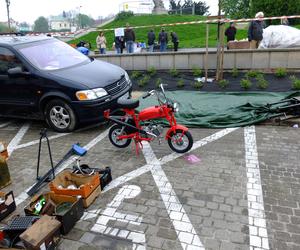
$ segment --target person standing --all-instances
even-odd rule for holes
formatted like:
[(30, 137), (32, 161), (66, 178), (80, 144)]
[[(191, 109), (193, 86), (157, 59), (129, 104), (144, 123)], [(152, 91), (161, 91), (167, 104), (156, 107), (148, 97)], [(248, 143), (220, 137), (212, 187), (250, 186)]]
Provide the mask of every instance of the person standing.
[(172, 42), (174, 46), (174, 50), (175, 52), (178, 51), (178, 47), (179, 41), (178, 37), (176, 33), (172, 31), (170, 34), (171, 36)]
[(225, 30), (225, 35), (227, 38), (227, 44), (230, 41), (234, 41), (235, 39), (235, 37), (237, 30), (233, 22), (230, 22), (230, 26)]
[(168, 40), (168, 33), (164, 31), (166, 30), (163, 28), (162, 27), (160, 34), (159, 32), (159, 36), (158, 40), (160, 45), (160, 52), (165, 52), (167, 48)]
[(105, 54), (106, 52), (106, 46), (107, 42), (105, 36), (104, 37), (104, 32), (100, 32), (96, 39), (96, 43), (97, 47), (99, 50), (100, 54)]
[(257, 20), (251, 21), (250, 25), (248, 29), (248, 39), (250, 43), (250, 48), (253, 49), (257, 49), (259, 45), (263, 38), (263, 32), (264, 24), (263, 20), (260, 19), (264, 17), (264, 13), (262, 12), (258, 12), (255, 16), (256, 19), (257, 17)]
[(155, 40), (156, 36), (155, 38), (155, 34), (152, 28), (148, 33), (148, 50), (149, 52), (153, 52), (154, 48), (154, 44)]
[(126, 44), (127, 53), (133, 53), (134, 51), (135, 34), (135, 33), (132, 28), (131, 29), (129, 25), (127, 22), (126, 26), (124, 39)]

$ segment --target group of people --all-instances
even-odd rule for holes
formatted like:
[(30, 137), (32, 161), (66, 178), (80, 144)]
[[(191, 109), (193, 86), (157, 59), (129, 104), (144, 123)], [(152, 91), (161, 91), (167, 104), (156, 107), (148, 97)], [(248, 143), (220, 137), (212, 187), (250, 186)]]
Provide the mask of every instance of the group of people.
[[(113, 46), (117, 54), (122, 54), (124, 49), (126, 48), (127, 53), (133, 53), (136, 39), (135, 33), (133, 29), (127, 24), (124, 32), (124, 36), (115, 36)], [(159, 33), (157, 42), (159, 46), (160, 52), (166, 52), (169, 39), (168, 34), (163, 27)], [(96, 45), (99, 50), (100, 54), (106, 54), (107, 42), (105, 35), (104, 37), (104, 32), (101, 31), (96, 39)], [(155, 47), (156, 41), (156, 36), (152, 28), (147, 34), (148, 42), (147, 40), (148, 48), (148, 52), (153, 52)], [(173, 45), (174, 51), (178, 51), (179, 40), (177, 35), (173, 30), (170, 34)]]
[[(248, 40), (250, 43), (250, 49), (256, 49), (260, 46), (259, 45), (263, 38), (263, 30), (266, 26), (264, 21), (263, 20), (264, 16), (264, 12), (258, 12), (255, 16), (256, 20), (251, 21), (251, 22), (248, 29)], [(230, 41), (234, 41), (236, 36), (237, 30), (234, 23), (232, 22), (231, 22), (229, 27), (226, 29), (225, 34), (227, 38), (227, 43)], [(287, 18), (282, 18), (281, 20), (281, 24), (284, 25), (289, 25), (289, 22)]]

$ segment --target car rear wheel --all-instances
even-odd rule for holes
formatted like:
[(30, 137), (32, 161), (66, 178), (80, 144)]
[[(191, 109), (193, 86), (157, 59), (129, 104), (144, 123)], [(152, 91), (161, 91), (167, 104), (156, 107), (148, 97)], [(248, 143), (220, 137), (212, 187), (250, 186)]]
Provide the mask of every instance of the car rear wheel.
[(66, 102), (60, 99), (54, 99), (47, 103), (45, 110), (45, 115), (47, 122), (55, 131), (60, 132), (70, 132), (74, 130), (76, 128), (77, 124), (77, 120), (74, 112), (71, 106)]

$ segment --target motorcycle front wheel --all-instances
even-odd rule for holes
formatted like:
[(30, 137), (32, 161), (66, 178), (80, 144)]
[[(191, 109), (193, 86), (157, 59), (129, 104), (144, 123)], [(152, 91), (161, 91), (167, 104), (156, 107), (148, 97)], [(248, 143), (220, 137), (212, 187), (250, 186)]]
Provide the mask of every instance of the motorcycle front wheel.
[(123, 139), (119, 140), (118, 137), (118, 136), (123, 135), (128, 135), (127, 129), (125, 128), (124, 128), (122, 133), (122, 130), (123, 126), (119, 125), (114, 125), (110, 128), (109, 133), (109, 139), (111, 143), (115, 146), (119, 148), (124, 148), (128, 146), (131, 142), (131, 139)]
[(189, 131), (185, 131), (185, 133), (183, 130), (177, 129), (175, 133), (173, 132), (171, 133), (169, 138), (168, 139), (168, 143), (170, 148), (174, 151), (178, 153), (185, 153), (189, 151), (192, 148), (193, 144), (193, 140), (192, 136)]

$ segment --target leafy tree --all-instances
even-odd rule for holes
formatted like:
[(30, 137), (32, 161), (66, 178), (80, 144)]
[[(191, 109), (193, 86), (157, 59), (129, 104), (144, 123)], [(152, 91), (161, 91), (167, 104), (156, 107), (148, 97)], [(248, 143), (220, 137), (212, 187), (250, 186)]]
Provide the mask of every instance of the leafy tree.
[(0, 23), (0, 32), (8, 32), (9, 30), (8, 26), (5, 25)]
[(185, 0), (183, 4), (181, 4), (181, 0), (177, 0), (177, 3), (176, 0), (170, 0), (169, 3), (170, 4), (169, 8), (171, 13), (175, 13), (180, 12), (181, 7), (182, 9), (182, 14), (191, 14), (192, 12), (192, 10), (195, 6), (195, 15), (203, 15), (208, 13), (208, 11), (209, 7), (205, 4), (207, 3), (201, 1)]
[[(225, 15), (229, 15), (232, 18), (247, 18), (251, 16), (251, 4), (251, 0), (221, 0), (221, 8), (225, 13)], [(257, 0), (259, 1), (261, 0)]]
[(34, 23), (34, 29), (32, 29), (36, 32), (48, 32), (49, 30), (48, 20), (44, 17), (42, 16), (38, 18)]
[(81, 28), (87, 27), (91, 27), (94, 23), (94, 19), (93, 19), (90, 17), (84, 14), (78, 14), (77, 17), (78, 23)]
[[(296, 15), (300, 13), (300, 4), (299, 0), (252, 0), (252, 4), (251, 8), (252, 16), (256, 13), (260, 11), (264, 12), (265, 16), (281, 16)], [(295, 24), (296, 22), (300, 23), (298, 19), (293, 19), (295, 20), (290, 20), (289, 19), (290, 23)], [(278, 20), (273, 23), (278, 23), (279, 21)]]

